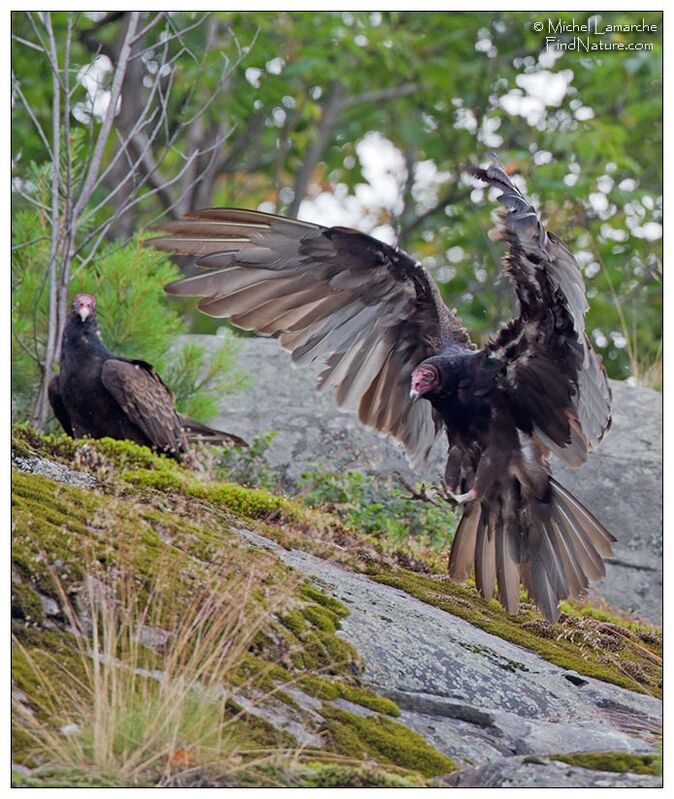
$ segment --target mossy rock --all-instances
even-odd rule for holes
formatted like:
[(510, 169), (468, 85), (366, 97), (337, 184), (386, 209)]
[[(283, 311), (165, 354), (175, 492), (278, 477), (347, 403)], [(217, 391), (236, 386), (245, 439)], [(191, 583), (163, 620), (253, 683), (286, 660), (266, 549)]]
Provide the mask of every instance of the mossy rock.
[(403, 726), (383, 716), (365, 717), (324, 704), (322, 714), (326, 720), (325, 729), (330, 736), (337, 750), (352, 757), (359, 756), (366, 758), (371, 757), (379, 761), (408, 769), (427, 777), (432, 777), (452, 772), (458, 769), (457, 764), (448, 757), (434, 749), (423, 737)]
[[(28, 424), (15, 425), (12, 430), (12, 452), (22, 457), (40, 457), (69, 465), (71, 468), (77, 465), (80, 458), (83, 462), (81, 466), (88, 470), (103, 466), (107, 458), (109, 468), (117, 471), (136, 469), (171, 471), (179, 468), (176, 461), (166, 456), (157, 454), (148, 448), (130, 441), (109, 438), (95, 439), (84, 438), (75, 440), (63, 434), (41, 434)], [(88, 452), (96, 452), (96, 457), (87, 457)]]
[[(205, 576), (218, 564), (228, 574), (253, 573), (256, 578), (248, 600), (266, 607), (281, 583), (288, 580), (290, 570), (266, 550), (250, 547), (237, 532), (243, 516), (249, 528), (267, 534), (267, 524), (309, 526), (315, 518), (294, 502), (272, 494), (223, 483), (208, 484), (173, 461), (124, 441), (74, 441), (62, 436), (40, 436), (28, 427), (14, 432), (15, 452), (21, 456), (50, 458), (77, 470), (90, 471), (98, 479), (94, 490), (19, 471), (13, 473), (13, 567), (18, 578), (13, 587), (16, 646), (13, 655), (14, 684), (43, 723), (52, 725), (45, 701), (30, 702), (44, 690), (44, 678), (59, 687), (66, 675), (85, 684), (88, 678), (81, 651), (66, 627), (47, 629), (39, 593), (52, 597), (61, 607), (66, 596), (74, 603), (93, 566), (107, 574), (123, 565), (131, 572), (139, 603), (149, 600), (160, 563), (165, 565), (163, 590), (172, 600), (172, 610), (165, 618), (166, 630), (181, 607), (187, 607)], [(311, 773), (319, 784), (372, 785), (419, 784), (413, 772), (436, 774), (449, 769), (451, 762), (412, 732), (384, 717), (400, 714), (394, 702), (358, 685), (361, 663), (359, 653), (337, 633), (348, 610), (343, 604), (296, 577), (288, 605), (258, 634), (240, 661), (239, 672), (227, 675), (232, 687), (257, 690), (285, 703), (294, 713), (302, 710), (283, 686), (296, 685), (321, 698), (347, 699), (381, 715), (365, 720), (326, 705), (326, 725), (335, 725), (325, 744), (325, 759), (346, 754), (351, 761), (368, 760), (368, 766), (355, 761), (341, 771), (330, 761)], [(238, 738), (253, 748), (269, 748), (292, 754), (296, 744), (292, 736), (230, 704)], [(118, 785), (94, 769), (56, 769), (14, 775), (16, 785)], [(18, 726), (13, 737), (15, 762), (33, 767), (41, 763), (39, 753), (33, 758), (33, 740)], [(149, 648), (144, 654), (147, 668), (161, 668), (161, 652)], [(355, 752), (346, 751), (350, 735), (359, 740)], [(231, 784), (246, 784), (246, 775), (231, 776)], [(284, 765), (271, 771), (286, 781)]]
[(624, 752), (586, 752), (568, 754), (550, 755), (549, 759), (562, 762), (574, 766), (601, 771), (624, 773), (632, 773), (644, 775), (653, 775), (657, 776), (662, 774), (662, 754), (636, 754)]
[(299, 679), (299, 685), (308, 695), (327, 701), (343, 698), (348, 701), (379, 713), (395, 717), (400, 716), (400, 709), (395, 702), (385, 697), (380, 696), (370, 689), (359, 686), (351, 685), (335, 679), (328, 679), (316, 676), (306, 676)]
[(303, 787), (324, 788), (416, 788), (423, 784), (420, 780), (373, 768), (336, 765), (326, 765), (318, 764), (306, 768), (302, 773), (299, 785)]
[(657, 630), (641, 625), (621, 624), (619, 619), (596, 611), (584, 613), (584, 607), (577, 603), (569, 606), (575, 615), (562, 614), (559, 623), (552, 625), (542, 619), (532, 606), (525, 607), (517, 616), (510, 615), (494, 600), (486, 602), (472, 586), (455, 584), (444, 578), (430, 577), (401, 569), (376, 573), (371, 576), (375, 581), (398, 588), (426, 603), (459, 617), (489, 633), (533, 651), (558, 666), (638, 692), (661, 697), (662, 667), (662, 652), (661, 639)]
[(45, 616), (41, 600), (36, 590), (26, 583), (13, 580), (12, 584), (11, 599), (11, 618), (26, 622), (38, 623), (44, 620)]
[(29, 774), (24, 774), (16, 770), (12, 771), (12, 788), (122, 788), (127, 786), (113, 775), (104, 775), (92, 770), (73, 768), (49, 768)]

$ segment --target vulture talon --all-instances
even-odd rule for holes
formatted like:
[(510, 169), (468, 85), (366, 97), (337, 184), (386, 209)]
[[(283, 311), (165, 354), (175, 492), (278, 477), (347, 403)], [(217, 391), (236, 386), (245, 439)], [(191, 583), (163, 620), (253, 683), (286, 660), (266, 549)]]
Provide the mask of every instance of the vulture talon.
[(468, 491), (461, 494), (455, 494), (452, 492), (448, 492), (450, 497), (459, 505), (468, 503), (477, 499), (477, 493), (474, 487)]

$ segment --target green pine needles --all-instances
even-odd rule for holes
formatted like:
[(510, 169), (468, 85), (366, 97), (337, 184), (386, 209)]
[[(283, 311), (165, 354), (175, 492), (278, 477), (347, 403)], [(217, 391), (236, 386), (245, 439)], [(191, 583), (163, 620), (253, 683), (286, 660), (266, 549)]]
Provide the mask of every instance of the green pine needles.
[[(79, 271), (75, 267), (69, 293), (86, 292), (96, 296), (102, 339), (111, 351), (122, 356), (138, 358), (152, 363), (175, 394), (178, 410), (200, 421), (206, 421), (217, 413), (217, 397), (245, 388), (248, 378), (235, 367), (240, 344), (235, 334), (224, 330), (221, 346), (207, 357), (206, 348), (195, 342), (181, 343), (177, 337), (187, 332), (187, 326), (177, 307), (164, 293), (163, 286), (181, 274), (165, 254), (143, 247), (142, 236), (136, 236), (125, 245), (115, 242), (102, 246), (96, 259)], [(12, 368), (13, 415), (15, 422), (26, 418), (40, 379), (48, 326), (48, 294), (45, 271), (49, 256), (49, 237), (45, 219), (37, 211), (21, 211), (15, 215), (13, 229), (15, 248), (13, 255), (12, 320), (13, 337)]]

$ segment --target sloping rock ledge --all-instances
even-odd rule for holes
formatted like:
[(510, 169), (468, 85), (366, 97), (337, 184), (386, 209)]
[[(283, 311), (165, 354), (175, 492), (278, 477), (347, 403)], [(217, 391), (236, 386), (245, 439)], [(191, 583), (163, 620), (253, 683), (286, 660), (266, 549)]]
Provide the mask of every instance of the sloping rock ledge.
[[(253, 554), (256, 550), (281, 561), (349, 609), (336, 636), (359, 657), (362, 683), (376, 695), (388, 697), (400, 721), (461, 769), (449, 777), (438, 777), (439, 784), (492, 786), (611, 785), (653, 786), (659, 778), (646, 774), (624, 774), (563, 764), (549, 756), (583, 752), (625, 753), (649, 759), (658, 751), (662, 704), (658, 699), (555, 666), (534, 653), (477, 628), (467, 622), (397, 589), (301, 550), (281, 547), (245, 514), (228, 526), (228, 534), (237, 534)], [(90, 491), (90, 475), (68, 466), (20, 453), (15, 460), (15, 468)], [(336, 718), (379, 717), (374, 700), (352, 702), (346, 694), (333, 697), (330, 711)], [(280, 711), (277, 703), (264, 720), (291, 736), (298, 731), (288, 721), (288, 713), (275, 724), (273, 714)], [(55, 612), (49, 596), (39, 597), (45, 617)], [(295, 697), (295, 705), (305, 703), (315, 713), (311, 698), (300, 692)]]

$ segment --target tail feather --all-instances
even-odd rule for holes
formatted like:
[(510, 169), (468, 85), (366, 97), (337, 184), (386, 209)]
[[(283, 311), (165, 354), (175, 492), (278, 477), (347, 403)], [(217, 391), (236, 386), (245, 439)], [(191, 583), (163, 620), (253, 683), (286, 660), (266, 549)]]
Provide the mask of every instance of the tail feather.
[(484, 598), (488, 601), (492, 598), (494, 586), (496, 579), (496, 559), (495, 536), (487, 523), (482, 518), (477, 531), (475, 555), (475, 574), (476, 586)]
[(562, 564), (555, 551), (552, 541), (550, 520), (545, 508), (538, 507), (534, 513), (529, 534), (529, 568), (525, 585), (543, 614), (553, 624), (559, 616), (558, 602), (569, 595), (569, 589)]
[(556, 553), (562, 564), (562, 567), (568, 583), (569, 591), (571, 596), (581, 596), (585, 591), (587, 587), (587, 578), (579, 562), (574, 549), (567, 541), (567, 537), (558, 524), (553, 518), (552, 523), (553, 536), (552, 537), (552, 543)]
[(503, 524), (496, 528), (496, 566), (499, 600), (509, 613), (516, 614), (519, 609), (520, 564), (517, 555), (517, 531), (513, 528), (512, 519), (506, 518)]
[(481, 520), (481, 508), (479, 502), (472, 502), (466, 509), (461, 519), (455, 534), (449, 557), (448, 570), (451, 579), (456, 582), (462, 582), (468, 577), (476, 559), (476, 543), (477, 533)]
[(570, 512), (581, 524), (582, 529), (592, 542), (598, 552), (604, 557), (613, 557), (612, 545), (617, 539), (607, 531), (605, 527), (569, 492), (555, 480), (551, 478), (551, 487), (559, 502), (565, 505)]
[(449, 558), (449, 574), (454, 581), (463, 581), (468, 575), (473, 562), (477, 588), (487, 600), (491, 599), (496, 582), (500, 602), (509, 613), (517, 613), (519, 606), (519, 585), (521, 581), (546, 619), (554, 624), (559, 616), (559, 604), (562, 599), (580, 597), (588, 590), (590, 580), (601, 580), (605, 576), (604, 558), (613, 556), (611, 544), (616, 540), (580, 502), (551, 478), (550, 501), (527, 505), (514, 487), (489, 501), (472, 502), (466, 508), (458, 528)]
[(193, 443), (204, 443), (215, 446), (220, 445), (232, 447), (247, 447), (248, 445), (246, 441), (237, 435), (215, 429), (181, 414), (180, 416), (181, 423), (188, 442)]

